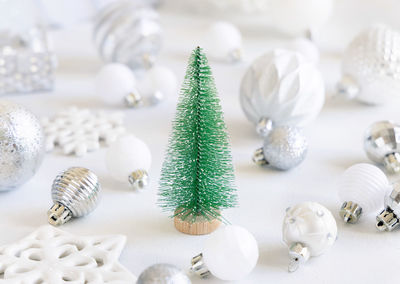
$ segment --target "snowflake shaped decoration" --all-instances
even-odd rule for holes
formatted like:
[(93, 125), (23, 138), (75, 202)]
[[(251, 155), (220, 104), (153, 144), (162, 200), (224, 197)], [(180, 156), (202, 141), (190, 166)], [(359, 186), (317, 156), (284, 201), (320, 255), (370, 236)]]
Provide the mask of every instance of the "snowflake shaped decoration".
[(136, 277), (120, 264), (118, 263), (118, 259), (124, 246), (126, 241), (126, 237), (121, 235), (109, 236), (94, 236), (80, 237), (67, 233), (48, 225), (40, 228), (27, 237), (13, 244), (0, 247), (0, 283), (14, 284), (37, 284), (41, 283), (52, 284), (66, 283), (75, 284), (97, 284), (101, 283), (118, 284), (131, 284), (136, 282)]
[(81, 109), (74, 107), (61, 112), (51, 118), (45, 117), (41, 121), (46, 139), (45, 143), (47, 153), (58, 147), (62, 149), (63, 153), (67, 155), (74, 154), (77, 156), (84, 156), (87, 152), (96, 150), (100, 148), (100, 143), (103, 142), (106, 146), (113, 142), (122, 134), (126, 132), (123, 122), (123, 116), (122, 112), (108, 113), (102, 111), (94, 112), (87, 109)]

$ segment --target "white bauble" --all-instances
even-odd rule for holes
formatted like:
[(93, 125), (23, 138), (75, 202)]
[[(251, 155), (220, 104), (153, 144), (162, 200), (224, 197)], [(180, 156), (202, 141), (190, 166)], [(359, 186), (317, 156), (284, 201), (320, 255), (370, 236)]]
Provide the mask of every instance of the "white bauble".
[(216, 59), (230, 62), (240, 60), (242, 51), (242, 37), (240, 32), (238, 28), (232, 24), (228, 22), (219, 21), (211, 25), (207, 30), (204, 37), (203, 42), (203, 47), (210, 57)]
[(307, 59), (312, 62), (316, 64), (319, 62), (320, 54), (319, 50), (315, 43), (309, 39), (302, 37), (298, 37), (300, 38), (296, 38), (290, 42), (287, 48), (290, 50), (296, 51), (300, 53)]
[(210, 235), (205, 244), (203, 254), (204, 262), (211, 273), (218, 278), (223, 280), (232, 281), (241, 279), (251, 272), (254, 268), (256, 266), (259, 254), (257, 242), (252, 234), (244, 228), (236, 225), (229, 225), (219, 229)]
[(343, 56), (342, 65), (343, 78), (339, 85), (339, 91), (343, 92), (350, 98), (354, 97), (360, 101), (369, 104), (382, 104), (400, 100), (400, 32), (382, 25), (378, 25), (369, 28), (363, 31), (354, 38), (348, 46)]
[(337, 227), (336, 222), (330, 211), (323, 206), (315, 202), (305, 202), (296, 205), (288, 209), (283, 224), (283, 240), (289, 247), (295, 243), (300, 243), (308, 248), (311, 256), (317, 256), (322, 254), (330, 248), (335, 242), (337, 235)]
[(127, 182), (130, 175), (134, 172), (138, 170), (143, 170), (147, 172), (150, 168), (151, 164), (151, 153), (147, 145), (141, 140), (132, 135), (123, 135), (118, 140), (111, 144), (107, 151), (106, 156), (106, 165), (108, 170), (112, 177), (121, 182)]
[(362, 209), (363, 214), (369, 214), (378, 210), (382, 204), (382, 201), (386, 192), (390, 189), (389, 182), (385, 174), (377, 167), (370, 164), (360, 163), (361, 164), (356, 164), (347, 169), (342, 176), (338, 184), (338, 194), (341, 202), (349, 202), (349, 201), (357, 203)]
[(100, 96), (106, 103), (111, 104), (121, 104), (126, 96), (130, 93), (135, 90), (136, 80), (134, 75), (132, 71), (126, 65), (118, 63), (110, 63), (101, 68), (95, 79), (95, 90), (96, 94)]
[(241, 82), (240, 97), (241, 106), (247, 118), (256, 125), (263, 118), (267, 118), (273, 121), (274, 125), (289, 125), (304, 126), (315, 118), (320, 111), (324, 103), (325, 97), (325, 91), (323, 79), (321, 74), (314, 64), (307, 60), (299, 53), (291, 51), (276, 49), (256, 59), (248, 69)]
[(327, 22), (331, 14), (333, 6), (333, 0), (304, 0), (300, 1), (296, 0), (272, 0), (270, 8), (270, 15), (275, 26), (284, 31), (290, 33), (300, 33), (305, 31), (317, 29)]

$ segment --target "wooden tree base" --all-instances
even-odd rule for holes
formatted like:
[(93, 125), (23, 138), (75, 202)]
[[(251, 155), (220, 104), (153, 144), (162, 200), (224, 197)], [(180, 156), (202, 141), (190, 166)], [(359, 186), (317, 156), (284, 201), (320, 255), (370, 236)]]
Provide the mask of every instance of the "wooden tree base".
[[(184, 220), (177, 216), (178, 217), (174, 217), (174, 224), (176, 229), (181, 232), (186, 234), (193, 235), (201, 235), (208, 234), (214, 231), (220, 226), (221, 222), (219, 219), (208, 220), (202, 216), (197, 216), (195, 221), (193, 222), (188, 221)], [(192, 220), (189, 216), (188, 220)]]

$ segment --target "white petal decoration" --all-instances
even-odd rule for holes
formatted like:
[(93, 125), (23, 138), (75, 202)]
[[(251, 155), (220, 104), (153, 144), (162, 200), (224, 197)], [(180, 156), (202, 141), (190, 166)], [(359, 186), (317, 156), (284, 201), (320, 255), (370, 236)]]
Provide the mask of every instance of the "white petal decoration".
[(56, 284), (67, 283), (76, 284), (81, 283), (92, 284), (96, 283), (131, 284), (136, 282), (136, 277), (117, 261), (126, 242), (126, 237), (121, 235), (105, 236), (90, 236), (82, 237), (73, 235), (57, 229), (49, 225), (41, 227), (27, 237), (15, 243), (0, 247), (0, 283), (19, 283), (30, 284), (47, 283)]

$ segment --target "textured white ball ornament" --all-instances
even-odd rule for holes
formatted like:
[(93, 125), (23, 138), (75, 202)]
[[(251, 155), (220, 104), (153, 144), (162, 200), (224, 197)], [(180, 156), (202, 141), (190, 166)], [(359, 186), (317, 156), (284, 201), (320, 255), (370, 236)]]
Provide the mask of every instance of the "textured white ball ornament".
[(148, 171), (151, 165), (151, 153), (147, 145), (141, 140), (132, 135), (123, 135), (109, 147), (106, 154), (106, 165), (109, 172), (115, 179), (121, 182), (125, 182), (129, 181), (134, 188), (142, 188), (146, 186), (148, 177)]
[(327, 22), (331, 14), (333, 6), (333, 0), (304, 0), (300, 1), (296, 0), (273, 0), (270, 4), (270, 16), (272, 17), (272, 21), (276, 27), (288, 33), (294, 34), (317, 29), (319, 28)]
[(237, 61), (241, 59), (242, 51), (242, 37), (240, 32), (238, 28), (232, 24), (228, 22), (219, 21), (211, 25), (207, 30), (203, 40), (203, 46), (207, 53), (213, 58), (220, 60), (229, 62), (233, 62)]
[(131, 94), (138, 96), (136, 99), (138, 104), (141, 99), (136, 89), (136, 80), (134, 75), (132, 71), (126, 65), (118, 63), (111, 63), (102, 67), (98, 73), (95, 79), (95, 91), (107, 104), (116, 105), (121, 104), (125, 100), (126, 103)]
[(386, 193), (390, 188), (389, 182), (385, 174), (377, 167), (370, 164), (360, 163), (361, 164), (356, 164), (347, 169), (342, 176), (338, 184), (338, 193), (340, 200), (343, 204), (341, 208), (340, 214), (345, 222), (356, 223), (361, 213), (364, 214), (369, 214), (378, 210)]
[(351, 41), (344, 53), (342, 63), (342, 70), (343, 76), (341, 81), (338, 85), (338, 91), (349, 98), (355, 98), (360, 101), (369, 104), (383, 104), (400, 99), (400, 33), (397, 31), (383, 25), (377, 25), (364, 30)]
[[(319, 71), (314, 64), (307, 60), (299, 53), (291, 51), (276, 49), (256, 59), (248, 69), (243, 78), (241, 83), (240, 94), (240, 100), (242, 108), (247, 118), (258, 127), (265, 119), (271, 120), (275, 126), (284, 125), (288, 125), (303, 126), (313, 120), (319, 113), (323, 105), (325, 98), (325, 91), (323, 79)], [(259, 134), (265, 133), (265, 130), (258, 130)]]
[(337, 227), (336, 222), (331, 212), (323, 206), (315, 202), (304, 202), (287, 209), (283, 224), (283, 240), (289, 248), (289, 252), (291, 259), (291, 263), (289, 266), (289, 271), (295, 271), (298, 267), (299, 263), (307, 261), (310, 256), (318, 256), (326, 252), (334, 243), (337, 237)]
[(211, 274), (222, 280), (232, 281), (241, 279), (250, 273), (257, 264), (259, 253), (257, 242), (252, 234), (244, 228), (236, 225), (227, 225), (229, 226), (222, 227), (210, 235), (205, 244), (205, 246), (202, 254), (192, 259), (192, 269), (201, 276), (206, 276)]

